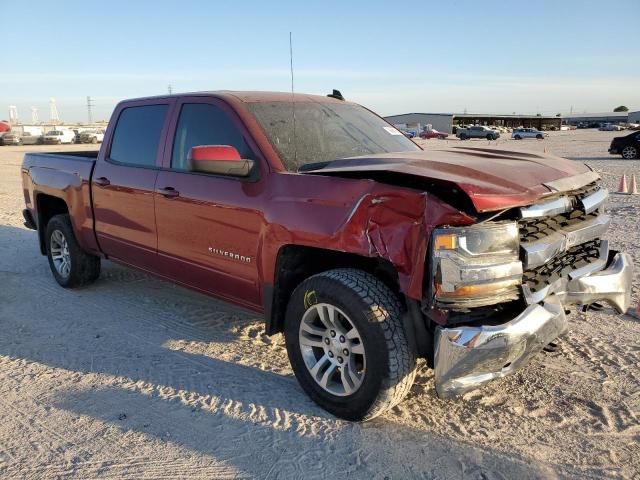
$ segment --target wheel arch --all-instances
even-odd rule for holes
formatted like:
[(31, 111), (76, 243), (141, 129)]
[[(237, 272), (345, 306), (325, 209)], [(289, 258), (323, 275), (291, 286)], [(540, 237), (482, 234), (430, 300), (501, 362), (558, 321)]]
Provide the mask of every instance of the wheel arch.
[(37, 215), (37, 222), (40, 250), (43, 255), (46, 255), (45, 234), (46, 228), (48, 223), (53, 216), (63, 214), (69, 214), (69, 208), (66, 202), (61, 198), (46, 194), (41, 193), (36, 196), (35, 200)]
[(388, 287), (402, 298), (396, 269), (390, 261), (380, 257), (368, 257), (356, 254), (327, 249), (291, 244), (280, 246), (276, 259), (276, 274), (273, 284), (263, 284), (262, 292), (265, 315), (265, 327), (267, 335), (272, 335), (283, 331), (286, 308), (290, 297), (294, 290), (303, 280), (319, 273), (337, 268), (356, 268), (372, 274), (381, 279)]

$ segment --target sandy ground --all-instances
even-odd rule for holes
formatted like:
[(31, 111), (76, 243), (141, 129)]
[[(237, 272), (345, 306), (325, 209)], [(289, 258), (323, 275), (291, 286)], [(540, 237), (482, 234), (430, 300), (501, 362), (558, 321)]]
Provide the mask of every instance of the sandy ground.
[[(571, 330), (558, 353), (539, 355), (525, 370), (452, 402), (435, 397), (432, 372), (422, 366), (409, 398), (391, 412), (365, 425), (339, 421), (313, 404), (298, 386), (289, 367), (282, 337), (266, 338), (261, 319), (207, 297), (105, 261), (101, 279), (87, 289), (68, 291), (57, 286), (36, 247), (36, 234), (22, 227), (20, 165), (25, 150), (51, 150), (55, 147), (0, 147), (0, 452), (0, 478), (277, 478), (350, 476), (354, 478), (462, 478), (481, 479), (638, 477), (640, 470), (640, 372), (640, 323), (630, 317), (595, 313), (571, 315)], [(605, 152), (615, 132), (554, 132), (546, 141), (493, 141), (494, 145), (549, 152), (587, 162), (602, 172), (609, 187), (615, 189), (620, 173), (640, 173), (640, 161), (624, 161)], [(609, 236), (614, 247), (628, 251), (640, 267), (640, 196), (614, 196), (608, 205), (614, 220)], [(437, 148), (447, 142), (429, 140), (425, 148)], [(637, 286), (633, 287), (634, 305), (640, 300)], [(486, 145), (487, 141), (475, 140), (467, 144)]]

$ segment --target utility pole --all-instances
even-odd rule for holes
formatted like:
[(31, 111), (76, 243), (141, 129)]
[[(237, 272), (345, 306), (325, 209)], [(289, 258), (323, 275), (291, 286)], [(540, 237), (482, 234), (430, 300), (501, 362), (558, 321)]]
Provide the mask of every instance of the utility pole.
[(88, 123), (91, 124), (93, 123), (93, 119), (92, 110), (95, 104), (93, 102), (92, 98), (89, 96), (86, 97), (87, 103)]
[(168, 86), (168, 94), (171, 95), (173, 91), (172, 89), (172, 85), (170, 83)]

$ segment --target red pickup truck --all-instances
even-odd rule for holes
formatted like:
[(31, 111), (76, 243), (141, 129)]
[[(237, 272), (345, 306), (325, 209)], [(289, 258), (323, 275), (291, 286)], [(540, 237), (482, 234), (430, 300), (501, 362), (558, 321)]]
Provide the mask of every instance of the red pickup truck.
[(78, 287), (98, 279), (102, 257), (131, 266), (265, 315), (267, 334), (283, 332), (292, 368), (302, 387), (318, 404), (341, 418), (367, 421), (400, 402), (412, 385), (418, 356), (434, 368), (436, 392), (449, 399), (516, 370), (568, 330), (567, 307), (605, 302), (621, 313), (629, 307), (632, 266), (629, 255), (611, 250), (603, 237), (610, 220), (603, 207), (608, 194), (597, 173), (580, 163), (550, 156), (467, 146), (425, 152), (373, 112), (345, 100), (336, 92), (328, 96), (256, 92), (210, 92), (127, 100), (116, 106), (99, 153), (26, 154), (22, 168), (26, 226), (37, 229), (41, 254), (47, 255), (54, 278), (63, 287)]

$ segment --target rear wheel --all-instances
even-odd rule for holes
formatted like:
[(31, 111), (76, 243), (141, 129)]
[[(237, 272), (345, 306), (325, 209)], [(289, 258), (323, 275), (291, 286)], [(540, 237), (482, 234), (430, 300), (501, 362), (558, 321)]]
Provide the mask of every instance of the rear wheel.
[(97, 138), (96, 137), (92, 137), (91, 142), (93, 144), (99, 143), (97, 141)]
[(409, 344), (402, 320), (403, 309), (399, 299), (382, 281), (363, 271), (352, 269), (336, 269), (313, 276), (306, 280), (294, 291), (287, 308), (285, 323), (285, 340), (290, 361), (298, 381), (309, 396), (330, 413), (347, 420), (370, 420), (398, 404), (408, 392), (415, 377), (416, 356)]
[(84, 251), (79, 246), (73, 231), (69, 214), (53, 216), (46, 227), (45, 239), (49, 264), (55, 279), (62, 287), (71, 288), (89, 284), (96, 280), (100, 274), (100, 258)]
[(627, 146), (623, 148), (622, 153), (622, 157), (625, 159), (634, 159), (638, 157), (638, 150), (636, 147), (632, 146)]
[(523, 138), (519, 135), (515, 135), (514, 138), (516, 140), (520, 140)]

